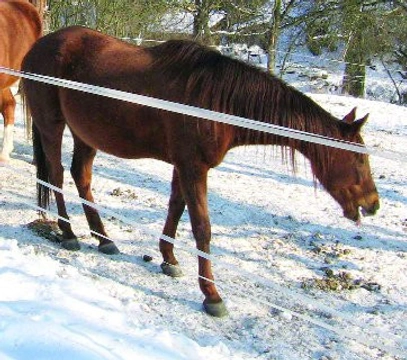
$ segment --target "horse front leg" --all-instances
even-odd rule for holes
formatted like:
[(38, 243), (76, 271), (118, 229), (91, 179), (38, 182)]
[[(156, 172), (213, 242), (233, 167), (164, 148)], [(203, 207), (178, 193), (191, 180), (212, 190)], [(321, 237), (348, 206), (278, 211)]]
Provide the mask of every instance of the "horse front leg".
[[(173, 239), (175, 238), (177, 227), (186, 205), (181, 191), (178, 173), (174, 166), (171, 187), (171, 194), (168, 207), (168, 213), (163, 232), (163, 234)], [(183, 275), (182, 271), (178, 265), (178, 262), (173, 252), (174, 244), (160, 237), (159, 246), (163, 259), (163, 263), (161, 264), (161, 268), (164, 274), (173, 277), (178, 277)]]
[[(93, 162), (97, 151), (83, 142), (73, 134), (74, 142), (74, 150), (71, 168), (71, 174), (74, 180), (80, 197), (89, 202), (94, 203), (94, 199), (91, 189), (92, 172)], [(120, 253), (113, 241), (108, 238), (99, 214), (95, 208), (83, 203), (83, 208), (90, 228), (93, 233), (93, 236), (99, 240), (98, 250), (101, 252), (110, 255), (116, 254)]]
[[(179, 172), (181, 186), (186, 204), (188, 208), (193, 234), (196, 241), (197, 249), (206, 254), (210, 254), (211, 227), (209, 217), (207, 199), (207, 176), (208, 170), (207, 166), (200, 163), (198, 164), (188, 164), (187, 169)], [(199, 280), (199, 285), (201, 290), (205, 297), (203, 304), (204, 310), (210, 315), (217, 317), (226, 316), (228, 312), (215, 286), (211, 266), (211, 261), (203, 256), (198, 256)]]
[(10, 159), (10, 155), (13, 150), (14, 134), (15, 111), (16, 103), (15, 99), (11, 92), (10, 87), (1, 91), (0, 92), (0, 110), (3, 116), (4, 120), (4, 129), (3, 142), (2, 149), (0, 153), (0, 162), (8, 162)]

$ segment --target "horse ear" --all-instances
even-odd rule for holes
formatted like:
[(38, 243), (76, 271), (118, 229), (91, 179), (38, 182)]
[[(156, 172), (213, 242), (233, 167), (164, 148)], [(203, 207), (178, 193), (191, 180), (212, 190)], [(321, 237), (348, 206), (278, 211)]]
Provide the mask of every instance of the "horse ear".
[(351, 124), (355, 121), (356, 115), (356, 107), (355, 107), (341, 120), (349, 124)]
[(358, 132), (359, 132), (368, 119), (369, 114), (367, 114), (362, 118), (357, 120), (352, 123), (352, 127), (353, 131)]

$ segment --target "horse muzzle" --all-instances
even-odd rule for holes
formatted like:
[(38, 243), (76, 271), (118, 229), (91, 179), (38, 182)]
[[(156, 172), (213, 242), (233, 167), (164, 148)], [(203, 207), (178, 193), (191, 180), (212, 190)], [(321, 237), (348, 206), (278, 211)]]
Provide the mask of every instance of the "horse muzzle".
[(350, 220), (359, 224), (361, 220), (361, 213), (364, 217), (368, 216), (372, 216), (376, 214), (380, 207), (379, 201), (378, 200), (373, 202), (373, 203), (368, 205), (366, 204), (355, 207), (352, 211), (344, 211), (343, 213), (344, 217), (345, 217)]
[(363, 216), (372, 216), (376, 214), (380, 207), (380, 204), (378, 200), (376, 201), (368, 207), (362, 206), (361, 208), (361, 212)]

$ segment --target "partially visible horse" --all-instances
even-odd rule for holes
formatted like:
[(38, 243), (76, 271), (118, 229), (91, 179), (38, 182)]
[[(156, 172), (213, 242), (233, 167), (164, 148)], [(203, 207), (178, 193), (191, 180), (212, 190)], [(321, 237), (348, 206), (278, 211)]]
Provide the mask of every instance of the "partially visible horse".
[[(0, 0), (0, 66), (6, 67), (15, 70), (20, 70), (23, 58), (34, 43), (40, 36), (42, 32), (42, 22), (39, 13), (34, 6), (27, 1), (20, 0)], [(15, 117), (15, 111), (16, 103), (10, 87), (17, 82), (18, 78), (0, 72), (0, 110), (4, 119), (4, 128), (3, 145), (0, 154), (0, 161), (8, 161), (13, 148), (13, 132)]]
[[(220, 164), (228, 150), (237, 146), (254, 144), (283, 146), (293, 156), (296, 150), (309, 159), (314, 176), (342, 207), (344, 216), (356, 222), (360, 219), (360, 208), (367, 214), (375, 214), (379, 207), (379, 197), (372, 177), (367, 155), (209, 121), (58, 87), (22, 79), (33, 118), (34, 156), (37, 162), (37, 177), (61, 188), (63, 184), (63, 168), (61, 164), (61, 141), (66, 124), (72, 132), (74, 147), (71, 173), (81, 197), (92, 202), (91, 182), (93, 162), (97, 149), (121, 158), (154, 158), (174, 165), (168, 213), (163, 232), (166, 236), (175, 237), (177, 225), (187, 205), (197, 249), (210, 254), (211, 229), (207, 201), (207, 174), (210, 169)], [(172, 41), (150, 48), (138, 47), (92, 30), (80, 27), (69, 27), (48, 35), (39, 40), (26, 57), (22, 70), (131, 92), (191, 105), (322, 135), (349, 142), (363, 143), (360, 131), (368, 116), (356, 121), (352, 110), (343, 120), (338, 120), (306, 96), (265, 72), (189, 41)], [(223, 316), (227, 311), (214, 284), (210, 261), (199, 256), (199, 285), (205, 297), (204, 308), (210, 315)], [(99, 251), (109, 254), (117, 253), (118, 249), (112, 241), (105, 238), (106, 233), (98, 213), (94, 208), (83, 205), (90, 229), (99, 235)], [(180, 275), (172, 244), (160, 239), (160, 250), (163, 257), (162, 270), (168, 275), (175, 276)], [(62, 247), (73, 250), (79, 249), (79, 243), (69, 223), (60, 218), (58, 223), (63, 235)], [(38, 203), (42, 208), (49, 205), (49, 188), (38, 185)], [(68, 218), (63, 194), (55, 192), (59, 217)]]

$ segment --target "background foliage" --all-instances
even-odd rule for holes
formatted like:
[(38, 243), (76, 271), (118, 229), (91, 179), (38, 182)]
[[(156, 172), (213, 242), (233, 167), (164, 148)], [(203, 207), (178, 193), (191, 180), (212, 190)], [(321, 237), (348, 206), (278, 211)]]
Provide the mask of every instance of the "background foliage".
[(380, 60), (386, 67), (395, 62), (400, 65), (402, 76), (407, 76), (407, 0), (312, 0), (308, 1), (294, 0), (237, 0), (233, 1), (219, 0), (171, 0), (167, 1), (133, 0), (48, 0), (48, 9), (47, 16), (49, 32), (73, 24), (87, 26), (115, 36), (136, 41), (141, 38), (163, 40), (171, 38), (191, 38), (209, 45), (228, 44), (242, 42), (252, 45), (257, 44), (269, 53), (268, 70), (275, 71), (275, 54), (280, 36), (287, 35), (291, 42), (286, 51), (290, 51), (305, 43), (313, 54), (318, 55), (325, 51), (334, 51), (340, 46), (345, 48), (343, 60), (347, 63), (343, 76), (342, 92), (357, 96), (364, 96), (365, 70), (373, 59)]

